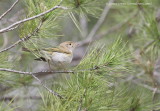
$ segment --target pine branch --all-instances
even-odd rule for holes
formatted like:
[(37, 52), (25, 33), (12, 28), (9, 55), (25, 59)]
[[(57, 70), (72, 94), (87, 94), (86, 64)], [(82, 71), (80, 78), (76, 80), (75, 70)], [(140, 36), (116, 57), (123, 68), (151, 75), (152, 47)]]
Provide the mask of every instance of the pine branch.
[(14, 69), (0, 68), (0, 71), (3, 71), (16, 73), (21, 74), (30, 75), (35, 74), (33, 75), (38, 74), (36, 75), (40, 74), (44, 74), (55, 73), (75, 73), (87, 71), (92, 71), (100, 69), (105, 68), (106, 64), (102, 65), (96, 66), (95, 67), (87, 69), (82, 69), (74, 71), (75, 70), (65, 71), (53, 71), (51, 70), (47, 71), (49, 70), (34, 72), (27, 72), (15, 70)]
[(0, 71), (3, 71), (16, 73), (20, 74), (31, 75), (33, 73), (29, 72), (19, 71), (12, 69), (0, 68)]
[(5, 12), (0, 16), (0, 20), (11, 11), (14, 7), (19, 1), (20, 0), (16, 0), (14, 4)]
[(2, 68), (0, 68), (0, 71), (12, 72), (15, 73), (27, 75), (38, 74), (42, 74), (42, 73), (46, 74), (51, 73), (74, 73), (74, 71), (46, 71), (32, 72), (28, 72), (20, 71), (12, 69)]
[(13, 44), (6, 48), (0, 51), (0, 53), (1, 53), (10, 49), (14, 47), (22, 42), (27, 40), (31, 38), (30, 37), (35, 35), (36, 34), (37, 34), (41, 27), (43, 22), (41, 21), (37, 28), (31, 33), (27, 35), (28, 36), (21, 38), (23, 39), (20, 39)]
[(19, 71), (11, 69), (0, 68), (0, 71), (12, 72), (15, 73), (27, 75), (30, 75), (34, 78), (46, 89), (51, 93), (53, 94), (61, 99), (63, 99), (63, 97), (61, 95), (50, 89), (39, 80), (34, 74), (37, 74), (35, 73), (29, 72)]
[(19, 25), (16, 26), (7, 30), (6, 32), (11, 31), (19, 27)]
[(35, 19), (40, 17), (56, 9), (60, 8), (65, 10), (66, 9), (68, 8), (58, 5), (48, 10), (37, 15), (33, 16), (29, 18), (24, 19), (14, 23), (11, 25), (7, 27), (0, 30), (0, 33), (3, 33), (9, 30), (9, 29), (14, 27), (22, 23)]
[(77, 73), (75, 72), (79, 73), (78, 72), (90, 71), (97, 70), (104, 67), (105, 66), (95, 66), (95, 67), (88, 69), (83, 69), (76, 71), (47, 71), (33, 72), (27, 72), (15, 70), (14, 69), (0, 68), (0, 71), (3, 71), (15, 73), (27, 75), (30, 75), (34, 78), (46, 89), (51, 93), (60, 98), (60, 99), (64, 99), (65, 98), (61, 96), (61, 95), (50, 89), (45, 85), (42, 83), (40, 79), (37, 79), (39, 78), (34, 75), (37, 74), (46, 73), (44, 74), (53, 73)]

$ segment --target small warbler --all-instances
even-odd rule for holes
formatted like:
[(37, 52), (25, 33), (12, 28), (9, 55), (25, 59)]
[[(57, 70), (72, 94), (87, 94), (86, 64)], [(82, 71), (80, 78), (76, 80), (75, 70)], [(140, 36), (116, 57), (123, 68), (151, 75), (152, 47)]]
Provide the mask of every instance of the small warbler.
[[(40, 57), (35, 59), (36, 60), (41, 61), (48, 62), (50, 70), (51, 69), (65, 69), (67, 65), (69, 65), (71, 63), (73, 56), (73, 52), (76, 46), (77, 46), (79, 45), (75, 42), (69, 41), (67, 41), (62, 43), (58, 46), (53, 48), (37, 49), (33, 51), (38, 51), (40, 55)], [(24, 50), (27, 51), (27, 49)]]

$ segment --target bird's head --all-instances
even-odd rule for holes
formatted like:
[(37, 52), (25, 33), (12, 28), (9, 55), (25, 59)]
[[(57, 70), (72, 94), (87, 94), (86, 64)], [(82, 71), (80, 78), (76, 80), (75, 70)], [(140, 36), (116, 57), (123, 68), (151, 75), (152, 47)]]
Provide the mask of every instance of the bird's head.
[(69, 41), (67, 41), (62, 43), (61, 42), (60, 47), (62, 47), (69, 50), (69, 51), (73, 51), (75, 48), (76, 47), (79, 45), (75, 42)]

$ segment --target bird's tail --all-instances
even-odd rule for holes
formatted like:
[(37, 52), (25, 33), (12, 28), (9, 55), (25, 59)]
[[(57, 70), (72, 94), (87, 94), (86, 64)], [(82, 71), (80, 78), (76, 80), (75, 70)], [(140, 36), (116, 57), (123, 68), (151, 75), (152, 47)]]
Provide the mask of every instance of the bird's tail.
[(27, 49), (29, 48), (23, 47), (22, 46), (22, 51), (31, 52), (31, 50)]
[(22, 51), (31, 52), (37, 52), (41, 50), (38, 49), (29, 49), (25, 47), (22, 47)]
[[(22, 47), (22, 51), (30, 52), (35, 51), (39, 51), (37, 50), (31, 50), (25, 47)], [(47, 62), (47, 60), (43, 57), (38, 57), (40, 58), (35, 58), (34, 60)]]
[(47, 61), (44, 57), (40, 57), (35, 59), (34, 60), (47, 62)]

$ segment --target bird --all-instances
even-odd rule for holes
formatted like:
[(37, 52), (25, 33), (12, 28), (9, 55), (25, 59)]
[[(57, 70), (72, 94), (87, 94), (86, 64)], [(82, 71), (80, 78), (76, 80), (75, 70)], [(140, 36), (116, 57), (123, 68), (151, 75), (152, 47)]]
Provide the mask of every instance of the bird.
[[(33, 50), (34, 51), (38, 51), (40, 55), (39, 57), (34, 60), (41, 61), (43, 61), (48, 63), (49, 67), (51, 70), (60, 69), (65, 69), (71, 62), (73, 57), (73, 53), (74, 49), (78, 46), (78, 43), (76, 42), (70, 41), (67, 41), (63, 42), (56, 47), (50, 48), (39, 49)], [(30, 51), (26, 48), (23, 48), (24, 51), (26, 51), (33, 52), (31, 51)]]

